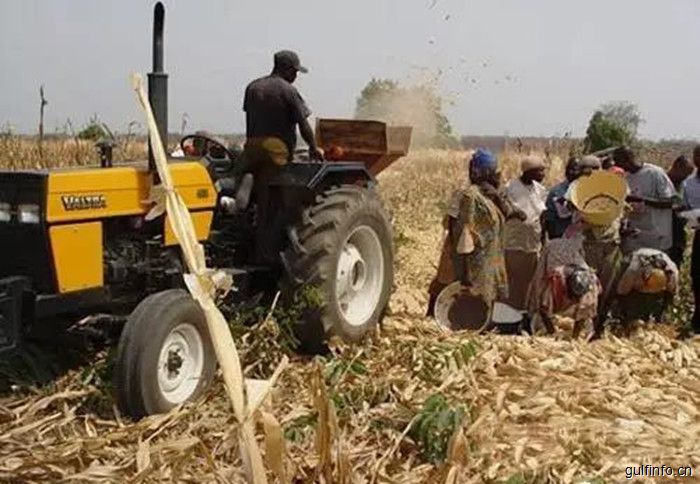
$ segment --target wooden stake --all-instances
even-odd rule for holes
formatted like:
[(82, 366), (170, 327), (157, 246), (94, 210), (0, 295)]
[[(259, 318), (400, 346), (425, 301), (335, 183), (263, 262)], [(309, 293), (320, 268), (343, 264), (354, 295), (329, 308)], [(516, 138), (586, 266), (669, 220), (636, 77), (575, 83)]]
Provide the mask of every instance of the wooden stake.
[(44, 85), (42, 84), (39, 89), (40, 97), (40, 109), (39, 132), (39, 149), (40, 157), (43, 158), (43, 151), (44, 129), (44, 115), (45, 107), (48, 103), (45, 97), (44, 92)]
[[(189, 291), (202, 308), (205, 314), (211, 339), (223, 376), (228, 396), (231, 401), (239, 427), (239, 446), (248, 482), (257, 484), (267, 483), (264, 465), (254, 432), (254, 423), (250, 416), (244, 390), (244, 380), (239, 356), (226, 320), (217, 307), (213, 297), (217, 289), (217, 272), (206, 268), (203, 248), (196, 237), (190, 213), (174, 187), (166, 156), (153, 113), (146, 94), (141, 76), (137, 74), (132, 74), (132, 84), (146, 116), (150, 139), (154, 152), (155, 165), (162, 184), (157, 190), (160, 194), (154, 198), (159, 203), (163, 203), (163, 191), (166, 212), (175, 236), (181, 247), (188, 270), (184, 277)], [(284, 359), (280, 368), (275, 373), (275, 379), (287, 363)], [(255, 409), (257, 405), (250, 407)]]

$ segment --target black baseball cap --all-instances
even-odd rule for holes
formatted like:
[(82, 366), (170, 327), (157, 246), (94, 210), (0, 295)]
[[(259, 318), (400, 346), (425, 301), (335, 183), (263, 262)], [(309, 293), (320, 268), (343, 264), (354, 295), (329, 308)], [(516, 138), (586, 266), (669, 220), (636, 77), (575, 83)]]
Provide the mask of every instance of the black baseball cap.
[(288, 50), (283, 50), (274, 54), (274, 64), (275, 68), (292, 68), (300, 72), (304, 73), (308, 73), (308, 69), (301, 65), (299, 57), (295, 52)]

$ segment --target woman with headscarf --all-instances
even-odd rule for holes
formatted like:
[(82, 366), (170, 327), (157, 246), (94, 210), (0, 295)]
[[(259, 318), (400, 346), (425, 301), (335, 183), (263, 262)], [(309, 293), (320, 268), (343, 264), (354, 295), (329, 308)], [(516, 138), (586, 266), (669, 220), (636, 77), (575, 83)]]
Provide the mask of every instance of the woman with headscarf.
[(443, 223), (446, 232), (437, 274), (430, 285), (429, 291), (428, 316), (432, 316), (438, 294), (448, 285), (459, 280), (474, 295), (479, 295), (489, 308), (497, 300), (506, 299), (508, 287), (504, 255), (504, 231), (505, 219), (513, 217), (522, 217), (521, 213), (513, 209), (498, 190), (500, 183), (497, 159), (490, 151), (479, 149), (474, 153), (469, 162), (469, 186), (458, 190), (454, 193)]

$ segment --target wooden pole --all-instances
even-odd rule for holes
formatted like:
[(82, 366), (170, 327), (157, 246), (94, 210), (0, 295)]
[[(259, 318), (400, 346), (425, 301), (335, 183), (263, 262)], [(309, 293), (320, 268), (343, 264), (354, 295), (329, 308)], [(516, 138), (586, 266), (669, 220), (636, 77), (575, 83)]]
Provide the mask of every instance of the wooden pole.
[(40, 157), (44, 158), (43, 157), (43, 151), (44, 129), (44, 117), (45, 107), (48, 103), (45, 97), (44, 90), (44, 85), (42, 84), (39, 89), (40, 97), (40, 108), (39, 131), (39, 149)]
[[(163, 146), (152, 110), (140, 75), (134, 74), (132, 78), (132, 84), (146, 116), (155, 165), (162, 185), (153, 197), (157, 204), (163, 204), (175, 236), (180, 245), (188, 270), (184, 277), (189, 291), (202, 308), (205, 314), (211, 339), (223, 376), (228, 396), (231, 401), (239, 427), (239, 446), (248, 482), (259, 484), (268, 483), (260, 451), (255, 437), (253, 416), (258, 405), (254, 398), (251, 406), (246, 402), (245, 385), (240, 359), (226, 320), (217, 307), (213, 297), (222, 273), (206, 268), (203, 248), (197, 239), (191, 217), (187, 208), (174, 186)], [(268, 384), (264, 393), (270, 389), (279, 374), (288, 363), (285, 357)]]

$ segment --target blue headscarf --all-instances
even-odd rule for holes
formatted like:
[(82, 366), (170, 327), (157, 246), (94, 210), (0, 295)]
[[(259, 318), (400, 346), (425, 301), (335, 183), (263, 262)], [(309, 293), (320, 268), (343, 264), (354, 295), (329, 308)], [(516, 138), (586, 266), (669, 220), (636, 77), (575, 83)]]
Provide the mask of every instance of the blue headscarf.
[(490, 151), (485, 149), (479, 148), (474, 153), (470, 161), (470, 166), (475, 169), (480, 170), (487, 170), (496, 169), (498, 165), (497, 159), (495, 155)]

